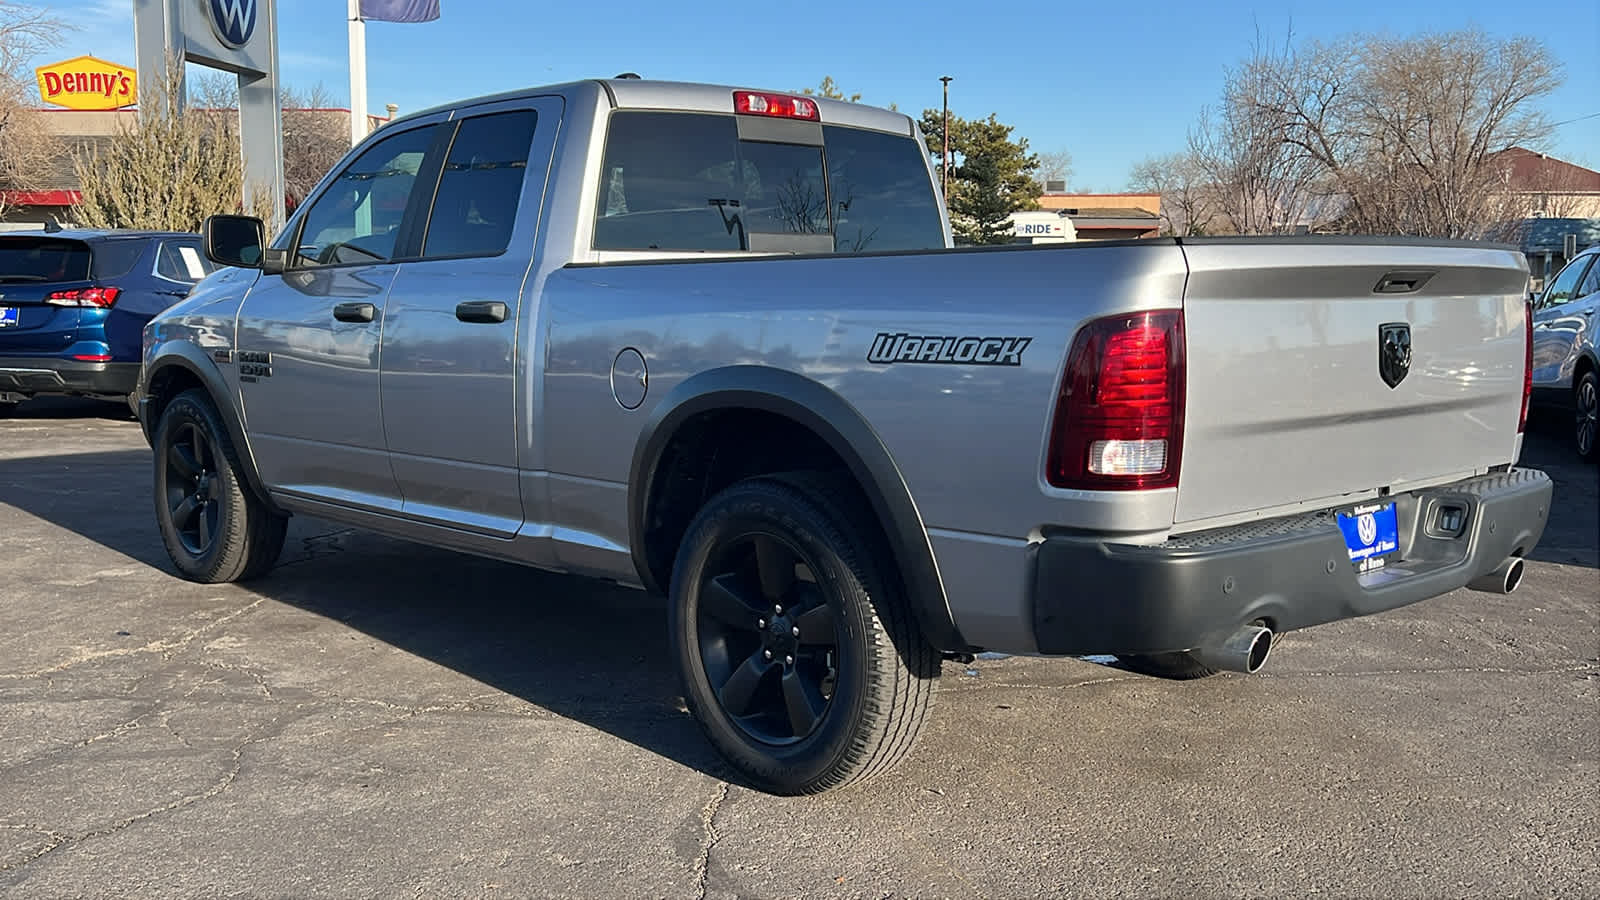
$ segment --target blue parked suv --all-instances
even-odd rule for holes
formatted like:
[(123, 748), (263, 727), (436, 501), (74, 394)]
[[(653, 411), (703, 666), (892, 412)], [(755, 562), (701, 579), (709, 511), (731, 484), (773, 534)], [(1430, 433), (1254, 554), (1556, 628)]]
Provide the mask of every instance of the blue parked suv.
[(0, 413), (37, 394), (64, 394), (124, 400), (134, 391), (140, 362), (142, 329), (151, 318), (186, 295), (193, 285), (216, 268), (203, 255), (200, 235), (175, 232), (56, 230), (0, 233)]

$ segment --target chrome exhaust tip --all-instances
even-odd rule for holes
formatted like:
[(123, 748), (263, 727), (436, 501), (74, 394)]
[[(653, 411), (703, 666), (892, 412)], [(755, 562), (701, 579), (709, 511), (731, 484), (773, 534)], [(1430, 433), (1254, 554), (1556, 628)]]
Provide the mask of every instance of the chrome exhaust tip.
[(1524, 570), (1524, 560), (1520, 557), (1509, 557), (1494, 569), (1489, 572), (1479, 576), (1468, 583), (1467, 588), (1477, 591), (1500, 594), (1510, 594), (1520, 586)]
[(1195, 658), (1209, 668), (1221, 670), (1253, 674), (1261, 669), (1271, 652), (1273, 641), (1273, 633), (1270, 629), (1257, 625), (1246, 625), (1238, 630), (1219, 646), (1198, 648), (1192, 651)]

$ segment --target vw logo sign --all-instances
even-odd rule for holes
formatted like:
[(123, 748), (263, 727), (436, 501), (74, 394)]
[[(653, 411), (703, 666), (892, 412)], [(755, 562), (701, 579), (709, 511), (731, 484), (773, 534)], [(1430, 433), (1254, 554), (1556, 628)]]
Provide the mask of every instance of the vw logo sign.
[(1358, 521), (1358, 535), (1364, 546), (1373, 544), (1377, 536), (1377, 524), (1374, 514), (1367, 513), (1359, 516)]
[(257, 21), (257, 0), (206, 0), (209, 16), (213, 30), (223, 44), (234, 49), (239, 49), (245, 46), (252, 37)]

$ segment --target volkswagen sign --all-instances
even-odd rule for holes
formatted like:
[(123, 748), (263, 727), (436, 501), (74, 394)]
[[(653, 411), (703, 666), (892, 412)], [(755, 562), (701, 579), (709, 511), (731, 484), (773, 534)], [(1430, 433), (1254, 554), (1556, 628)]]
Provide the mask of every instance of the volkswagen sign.
[(219, 40), (226, 46), (233, 49), (243, 48), (251, 39), (257, 23), (257, 0), (207, 0), (207, 7), (212, 28)]

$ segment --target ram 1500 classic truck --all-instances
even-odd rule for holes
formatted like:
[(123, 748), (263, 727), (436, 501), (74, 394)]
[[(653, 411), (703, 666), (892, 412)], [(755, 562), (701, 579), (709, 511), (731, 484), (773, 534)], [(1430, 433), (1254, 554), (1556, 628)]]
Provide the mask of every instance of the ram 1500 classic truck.
[(1279, 633), (1398, 607), (1465, 587), (1509, 593), (1545, 526), (1552, 482), (1517, 465), (1529, 392), (1527, 268), (1514, 250), (1490, 245), (1348, 238), (1176, 239), (956, 249), (923, 138), (912, 118), (862, 105), (748, 89), (617, 78), (525, 90), (418, 113), (383, 126), (348, 154), (269, 241), (259, 220), (217, 215), (205, 225), (206, 253), (224, 267), (146, 329), (138, 407), (154, 456), (155, 518), (177, 570), (204, 583), (259, 577), (275, 564), (289, 515), (301, 513), (432, 545), (620, 582), (665, 595), (686, 705), (747, 783), (778, 793), (818, 792), (890, 770), (910, 751), (928, 712), (942, 661), (983, 650), (1049, 655), (1113, 654), (1138, 672), (1182, 679), (1259, 668)]

